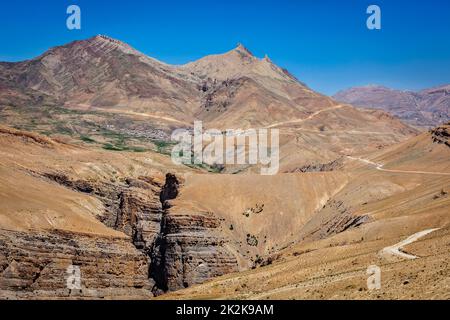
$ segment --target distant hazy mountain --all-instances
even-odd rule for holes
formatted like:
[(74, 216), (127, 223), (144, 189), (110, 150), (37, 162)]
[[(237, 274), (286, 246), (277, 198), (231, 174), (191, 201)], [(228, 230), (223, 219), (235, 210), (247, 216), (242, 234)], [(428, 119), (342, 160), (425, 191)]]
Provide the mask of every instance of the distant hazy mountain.
[(352, 104), (356, 106), (369, 108), (380, 109), (388, 112), (413, 125), (420, 127), (427, 127), (434, 126), (450, 121), (450, 85), (445, 85), (416, 92), (395, 90), (381, 86), (371, 85), (369, 86), (352, 88), (338, 92), (338, 93), (332, 97), (338, 101)]

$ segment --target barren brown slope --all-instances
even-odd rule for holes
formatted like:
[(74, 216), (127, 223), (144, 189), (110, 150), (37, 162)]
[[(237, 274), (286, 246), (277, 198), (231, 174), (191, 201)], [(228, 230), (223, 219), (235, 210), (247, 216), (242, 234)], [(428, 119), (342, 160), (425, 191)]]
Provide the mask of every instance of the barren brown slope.
[[(362, 226), (326, 236), (326, 228), (337, 226), (340, 218), (335, 217), (335, 224), (323, 224), (324, 238), (302, 242), (273, 257), (268, 266), (222, 277), (201, 285), (171, 294), (162, 298), (193, 299), (203, 298), (248, 299), (410, 299), (420, 298), (425, 299), (448, 298), (448, 283), (450, 268), (448, 261), (449, 222), (448, 211), (450, 200), (448, 194), (449, 178), (433, 179), (421, 177), (417, 183), (424, 185), (404, 191), (398, 191), (380, 201), (375, 201), (364, 209), (354, 212), (359, 215), (368, 215), (371, 219)], [(380, 252), (386, 247), (391, 246), (416, 233), (431, 228), (441, 229), (406, 247), (406, 251), (419, 257), (415, 260), (404, 260), (394, 257), (384, 257)], [(381, 290), (368, 291), (366, 281), (368, 276), (365, 271), (372, 265), (378, 265), (382, 271), (382, 285)], [(373, 179), (381, 173), (368, 173), (365, 178)], [(341, 195), (358, 188), (353, 183), (353, 188), (343, 189)], [(354, 192), (353, 197), (365, 198), (364, 194)], [(441, 194), (442, 187), (446, 187), (446, 194)], [(392, 178), (385, 175), (384, 180), (388, 181)], [(364, 188), (364, 192), (371, 191)]]
[[(101, 222), (107, 212), (107, 203), (100, 197), (96, 196), (88, 183), (82, 183), (81, 179), (95, 178), (101, 180), (104, 175), (113, 180), (114, 163), (105, 159), (101, 164), (95, 153), (79, 147), (72, 146), (41, 136), (8, 128), (0, 128), (0, 299), (61, 299), (90, 298), (95, 299), (104, 297), (115, 298), (144, 298), (150, 296), (151, 284), (148, 278), (148, 262), (146, 256), (135, 248), (125, 230), (114, 229)], [(80, 268), (82, 277), (82, 290), (69, 290), (67, 283), (69, 266), (76, 266)], [(55, 182), (53, 174), (61, 178), (60, 183)], [(73, 174), (70, 178), (63, 175), (69, 172)], [(70, 188), (71, 183), (75, 183), (77, 187)], [(122, 168), (128, 165), (122, 162)]]
[[(413, 172), (384, 172), (367, 163), (357, 163), (350, 159), (344, 167), (350, 177), (349, 182), (320, 209), (297, 232), (300, 242), (269, 258), (263, 259), (263, 267), (225, 276), (197, 286), (162, 297), (182, 299), (191, 298), (288, 299), (426, 299), (448, 299), (450, 267), (448, 260), (448, 246), (450, 227), (449, 209), (450, 205), (450, 176), (437, 174), (430, 165), (430, 174), (417, 174)], [(418, 256), (413, 260), (383, 254), (383, 249), (394, 245), (419, 232), (430, 229), (439, 229), (402, 248), (409, 254)], [(382, 274), (381, 290), (367, 290), (367, 268), (372, 265), (380, 266)], [(447, 147), (431, 154), (425, 161), (431, 164), (435, 155), (437, 165), (442, 166), (444, 156), (448, 164), (450, 151)], [(397, 158), (414, 158), (417, 149), (399, 148), (403, 153), (396, 153)], [(432, 148), (438, 145), (429, 138), (421, 144), (416, 144), (417, 148)], [(417, 157), (417, 165), (422, 167), (421, 158)], [(415, 138), (408, 143), (414, 145)], [(409, 169), (414, 169), (411, 161)]]
[[(0, 269), (5, 272), (0, 273), (0, 298), (103, 298), (143, 298), (169, 290), (173, 290), (203, 282), (209, 278), (238, 270), (237, 260), (225, 245), (228, 241), (226, 235), (220, 232), (221, 221), (214, 213), (182, 207), (183, 216), (170, 214), (166, 201), (171, 199), (173, 175), (166, 175), (167, 171), (181, 173), (201, 171), (184, 167), (174, 166), (167, 157), (155, 152), (119, 152), (92, 150), (82, 146), (75, 146), (32, 133), (8, 128), (0, 128), (0, 177), (2, 181), (0, 215)], [(70, 291), (66, 285), (66, 269), (72, 264), (79, 266), (82, 274), (82, 291)], [(191, 256), (189, 260), (183, 258), (187, 254)], [(30, 257), (35, 250), (40, 253)]]
[(450, 124), (445, 124), (436, 128), (432, 129), (414, 138), (376, 153), (369, 157), (372, 161), (383, 165), (383, 168), (389, 170), (421, 171), (450, 173)]
[[(308, 118), (277, 125), (282, 136), (281, 141), (286, 141), (286, 144), (281, 144), (282, 166), (282, 172), (294, 170), (299, 167), (314, 164), (326, 164), (343, 156), (373, 151), (398, 143), (415, 135), (416, 131), (394, 118), (383, 112), (374, 111), (362, 112), (349, 105), (338, 105), (338, 106), (323, 110)], [(312, 152), (316, 155), (311, 157), (306, 156)], [(335, 158), (330, 158), (333, 153)]]
[[(147, 113), (180, 119), (188, 119), (197, 103), (198, 90), (190, 75), (180, 74), (173, 67), (146, 56), (120, 41), (103, 36), (98, 36), (86, 40), (73, 42), (64, 46), (55, 47), (35, 59), (17, 63), (2, 63), (0, 67), (0, 76), (2, 87), (14, 90), (20, 95), (31, 95), (30, 103), (63, 105), (67, 107), (82, 108), (96, 107), (103, 108), (116, 108), (120, 110)], [(16, 105), (16, 94), (11, 95), (9, 91), (2, 90), (4, 104), (12, 103)]]
[(257, 258), (277, 251), (298, 239), (297, 230), (301, 229), (326, 203), (346, 185), (348, 178), (345, 173), (337, 172), (329, 173), (289, 174), (272, 176), (250, 175), (195, 175), (187, 174), (183, 185), (180, 189), (180, 194), (172, 203), (172, 213), (177, 212), (183, 213), (187, 210), (195, 210), (203, 212), (211, 212), (222, 220), (221, 233), (231, 240), (229, 244), (244, 269), (250, 267)]
[(97, 199), (71, 191), (47, 181), (43, 181), (34, 177), (29, 173), (22, 172), (21, 168), (16, 168), (12, 165), (7, 165), (3, 161), (0, 165), (0, 172), (1, 182), (0, 186), (1, 202), (0, 227), (4, 229), (17, 231), (44, 230), (59, 230), (103, 236), (125, 237), (125, 235), (108, 228), (95, 218), (103, 213), (103, 204)]
[[(5, 127), (0, 127), (0, 165), (2, 184), (1, 198), (0, 227), (13, 230), (56, 230), (126, 237), (126, 235), (105, 226), (99, 220), (107, 211), (105, 204), (95, 194), (88, 184), (83, 185), (81, 181), (91, 182), (93, 185), (102, 183), (121, 184), (127, 176), (149, 176), (164, 181), (164, 173), (172, 169), (171, 162), (164, 157), (156, 153), (148, 153), (142, 154), (128, 153), (120, 154), (111, 152), (90, 150), (85, 147), (71, 145), (36, 134)], [(70, 181), (80, 182), (78, 187), (70, 187)]]
[[(154, 284), (149, 275), (150, 261), (142, 248), (144, 241), (152, 242), (159, 231), (161, 204), (159, 198), (159, 190), (164, 181), (165, 170), (171, 170), (171, 163), (164, 157), (156, 153), (134, 154), (90, 150), (86, 148), (67, 144), (32, 133), (1, 127), (0, 132), (0, 274), (0, 299), (19, 299), (130, 298), (141, 299), (151, 297)], [(72, 265), (79, 267), (82, 275), (82, 290), (70, 290), (67, 286), (67, 269)]]

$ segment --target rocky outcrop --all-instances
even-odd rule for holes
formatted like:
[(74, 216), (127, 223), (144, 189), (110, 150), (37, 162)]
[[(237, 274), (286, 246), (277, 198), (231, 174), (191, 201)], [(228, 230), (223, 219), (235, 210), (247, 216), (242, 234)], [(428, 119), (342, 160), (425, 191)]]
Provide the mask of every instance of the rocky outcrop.
[(22, 131), (7, 127), (4, 127), (0, 126), (0, 134), (4, 134), (13, 136), (21, 138), (22, 140), (29, 141), (39, 144), (42, 146), (50, 146), (55, 145), (55, 141), (51, 139), (41, 135), (35, 134), (30, 132)]
[[(111, 238), (62, 232), (45, 233), (41, 232), (18, 232), (1, 230), (0, 235), (0, 299), (83, 298), (125, 298), (142, 299), (150, 297), (150, 291), (152, 283), (148, 278), (148, 258), (138, 250), (125, 238)], [(75, 288), (68, 284), (71, 265), (80, 269), (80, 286)]]
[(341, 233), (347, 230), (358, 227), (363, 224), (369, 221), (369, 217), (365, 215), (361, 216), (357, 216), (352, 214), (348, 212), (344, 212), (339, 215), (337, 215), (327, 222), (323, 229), (328, 237), (336, 234)]
[(175, 199), (178, 195), (179, 193), (179, 189), (182, 182), (179, 178), (174, 175), (175, 174), (168, 173), (166, 176), (166, 180), (164, 185), (161, 190), (160, 197), (160, 201), (163, 206), (164, 209), (167, 209), (171, 207), (170, 200), (171, 200)]
[(311, 164), (300, 167), (290, 171), (287, 173), (293, 173), (318, 172), (324, 172), (335, 171), (340, 169), (343, 167), (343, 163), (342, 158), (340, 158), (335, 160), (328, 163), (322, 164)]
[(164, 210), (160, 234), (155, 244), (152, 259), (152, 276), (156, 282), (155, 295), (166, 291), (175, 290), (188, 287), (192, 285), (202, 283), (210, 278), (237, 271), (237, 260), (228, 250), (225, 245), (227, 241), (218, 232), (222, 222), (210, 212), (195, 212), (191, 210), (175, 206), (169, 201), (176, 198), (179, 192), (180, 182), (174, 175), (169, 174), (166, 179), (166, 183), (161, 192), (161, 200)]
[(116, 218), (115, 229), (120, 230), (132, 237), (134, 246), (139, 249), (144, 250), (147, 254), (151, 252), (156, 239), (161, 230), (162, 206), (159, 199), (160, 185), (158, 184), (136, 179), (128, 179), (127, 181), (129, 188), (125, 189), (120, 195), (120, 206)]
[(450, 121), (448, 124), (441, 126), (431, 130), (430, 131), (432, 138), (433, 142), (436, 143), (440, 144), (444, 144), (448, 147), (450, 147)]
[(229, 80), (225, 80), (218, 82), (216, 79), (212, 80), (210, 79), (202, 85), (201, 89), (204, 93), (202, 104), (202, 109), (208, 111), (206, 112), (213, 111), (222, 112), (226, 111), (228, 106), (232, 104), (233, 99), (237, 93), (246, 82), (250, 82), (252, 80), (246, 77), (235, 79)]
[(332, 199), (330, 199), (318, 214), (319, 219), (315, 220), (310, 228), (305, 229), (305, 233), (301, 236), (303, 240), (307, 239), (311, 240), (311, 239), (315, 240), (324, 239), (351, 229), (357, 228), (363, 224), (370, 222), (370, 217), (367, 215), (357, 215), (352, 212), (352, 209), (347, 206), (343, 201)]
[(225, 247), (226, 240), (217, 232), (221, 222), (210, 213), (186, 214), (174, 214), (166, 213), (163, 220), (163, 226), (162, 233), (156, 244), (156, 248), (153, 267), (153, 276), (159, 289), (163, 291), (175, 290), (188, 287), (192, 285), (202, 283), (211, 278), (214, 277), (237, 271), (237, 260)]
[(124, 183), (110, 183), (98, 181), (80, 180), (74, 180), (61, 173), (44, 173), (45, 177), (69, 188), (77, 191), (93, 195), (102, 201), (105, 207), (105, 213), (97, 218), (109, 227), (125, 233), (133, 239), (133, 243), (140, 249), (150, 250), (160, 230), (162, 211), (162, 207), (159, 197), (161, 190), (161, 183), (151, 177), (127, 178)]
[(120, 201), (120, 196), (126, 185), (118, 183), (110, 183), (102, 181), (92, 180), (74, 179), (61, 172), (47, 172), (43, 173), (34, 173), (37, 175), (41, 175), (44, 177), (61, 185), (76, 191), (92, 195), (101, 200), (105, 207), (105, 211), (103, 215), (98, 217), (97, 218), (108, 227), (114, 228), (117, 221), (117, 214), (119, 210)]
[(48, 173), (44, 176), (71, 189), (94, 195), (105, 204), (106, 212), (99, 219), (108, 226), (131, 237), (133, 245), (148, 257), (149, 268), (147, 275), (152, 286), (153, 293), (157, 295), (167, 291), (175, 290), (204, 282), (210, 278), (232, 272), (237, 271), (237, 260), (226, 248), (226, 239), (221, 236), (219, 229), (222, 222), (212, 213), (185, 207), (179, 204), (174, 207), (172, 201), (178, 197), (183, 181), (173, 174), (167, 174), (164, 184), (157, 180), (150, 177), (128, 178), (122, 183), (115, 183), (97, 182), (71, 179), (63, 174)]

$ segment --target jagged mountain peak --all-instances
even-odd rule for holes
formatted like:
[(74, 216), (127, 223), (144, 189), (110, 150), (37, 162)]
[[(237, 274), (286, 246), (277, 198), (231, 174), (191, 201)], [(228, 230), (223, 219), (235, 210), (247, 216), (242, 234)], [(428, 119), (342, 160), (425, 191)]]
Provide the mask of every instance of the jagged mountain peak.
[[(187, 110), (179, 111), (184, 107), (193, 109), (197, 99), (197, 78), (177, 71), (176, 67), (167, 65), (140, 52), (123, 42), (104, 35), (98, 35), (85, 40), (74, 41), (65, 45), (53, 47), (37, 58), (8, 66), (9, 71), (0, 69), (0, 86), (14, 89), (16, 93), (23, 91), (27, 94), (24, 99), (46, 99), (51, 103), (74, 106), (90, 106), (102, 108), (109, 108), (115, 106), (126, 106), (133, 109), (139, 104), (139, 109), (148, 112), (155, 112), (167, 106), (165, 113), (183, 120)], [(14, 99), (13, 94), (4, 93), (9, 97), (5, 100)]]
[(250, 57), (254, 57), (253, 53), (241, 43), (238, 43), (237, 47), (233, 50), (232, 51), (232, 52), (236, 52), (243, 55), (244, 56)]
[(234, 79), (244, 77), (255, 79), (256, 78), (275, 79), (290, 83), (295, 82), (303, 86), (303, 84), (272, 62), (267, 56), (262, 59), (258, 58), (246, 47), (240, 43), (234, 49), (222, 54), (216, 54), (207, 56), (193, 62), (187, 64), (181, 67), (184, 70), (198, 75), (203, 78), (212, 78), (222, 80)]
[(44, 63), (48, 62), (55, 63), (55, 60), (64, 60), (65, 58), (69, 58), (75, 61), (79, 59), (86, 60), (88, 56), (93, 57), (110, 59), (114, 54), (128, 54), (138, 56), (143, 59), (150, 59), (158, 62), (157, 60), (153, 59), (138, 51), (126, 43), (105, 35), (97, 35), (86, 39), (80, 40), (76, 40), (66, 44), (53, 47), (30, 61), (40, 61)]
[(74, 41), (70, 43), (52, 48), (50, 49), (39, 57), (36, 59), (44, 58), (49, 55), (54, 55), (73, 56), (73, 59), (89, 56), (93, 56), (99, 58), (104, 58), (108, 60), (117, 55), (132, 55), (137, 57), (141, 61), (154, 66), (166, 68), (170, 66), (169, 65), (145, 54), (134, 48), (125, 42), (106, 35), (100, 34), (87, 39)]
[(115, 39), (111, 37), (106, 35), (99, 34), (91, 38), (93, 40), (102, 40), (104, 41), (117, 43), (124, 44), (123, 42), (117, 39)]
[(86, 47), (86, 48), (93, 47), (104, 51), (104, 53), (108, 53), (114, 50), (119, 50), (127, 54), (131, 54), (140, 55), (144, 56), (144, 54), (131, 47), (131, 46), (124, 42), (113, 38), (106, 35), (100, 35), (100, 34), (85, 40), (79, 41), (78, 43)]

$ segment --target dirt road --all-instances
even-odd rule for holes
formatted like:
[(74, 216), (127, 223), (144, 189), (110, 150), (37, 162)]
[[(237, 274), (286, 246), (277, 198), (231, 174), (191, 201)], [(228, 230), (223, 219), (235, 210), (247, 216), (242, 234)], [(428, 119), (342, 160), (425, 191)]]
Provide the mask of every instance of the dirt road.
[(412, 260), (417, 258), (418, 257), (401, 251), (401, 249), (405, 246), (414, 242), (432, 232), (433, 232), (440, 229), (438, 228), (434, 228), (436, 229), (429, 229), (419, 232), (396, 244), (392, 246), (386, 247), (379, 252), (383, 256), (395, 256), (403, 258)]
[(333, 107), (320, 110), (312, 114), (306, 118), (286, 121), (275, 123), (266, 127), (268, 129), (276, 127), (283, 125), (288, 124), (300, 123), (311, 119), (324, 112), (326, 112), (332, 110), (338, 109), (343, 107), (343, 105), (338, 105)]
[(383, 164), (376, 163), (367, 159), (353, 157), (351, 156), (347, 156), (349, 159), (363, 162), (370, 165), (375, 166), (377, 170), (387, 172), (397, 173), (416, 174), (420, 174), (439, 175), (443, 175), (450, 176), (450, 173), (438, 172), (417, 171), (400, 170), (390, 169), (385, 169), (383, 168)]

